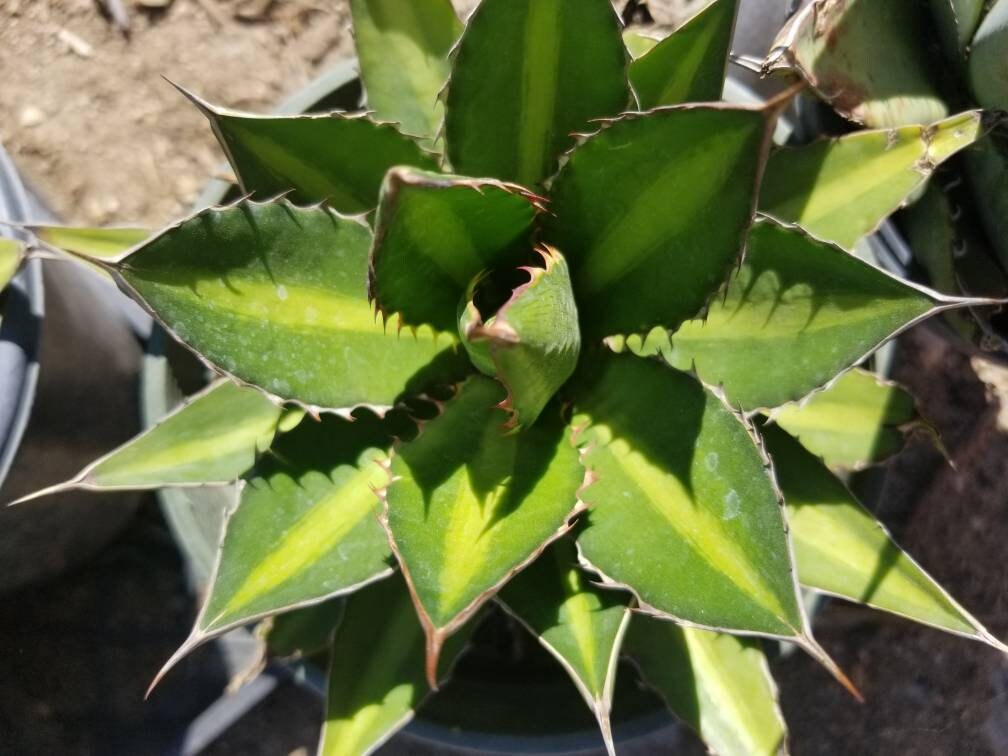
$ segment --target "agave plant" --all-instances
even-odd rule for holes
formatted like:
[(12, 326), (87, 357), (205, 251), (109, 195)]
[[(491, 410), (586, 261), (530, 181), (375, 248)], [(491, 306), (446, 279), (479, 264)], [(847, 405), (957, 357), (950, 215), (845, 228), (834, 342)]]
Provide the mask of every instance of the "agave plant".
[(617, 659), (625, 653), (670, 706), (719, 753), (775, 753), (786, 735), (759, 638), (787, 640), (807, 651), (853, 692), (853, 686), (814, 640), (800, 588), (845, 597), (1005, 649), (898, 547), (832, 471), (869, 465), (900, 448), (905, 427), (921, 422), (907, 393), (858, 367), (886, 340), (934, 313), (986, 303), (940, 294), (895, 278), (847, 251), (924, 183), (934, 166), (983, 135), (976, 110), (893, 131), (869, 131), (804, 147), (774, 148), (775, 122), (795, 90), (755, 107), (720, 103), (735, 12), (733, 0), (716, 0), (668, 38), (627, 49), (610, 0), (483, 0), (462, 27), (447, 0), (353, 0), (351, 6), (368, 113), (265, 117), (233, 112), (188, 95), (208, 118), (247, 196), (228, 206), (205, 209), (116, 255), (86, 254), (95, 239), (51, 229), (37, 232), (107, 271), (215, 376), (206, 388), (150, 430), (61, 485), (102, 490), (239, 483), (206, 597), (191, 635), (158, 676), (199, 645), (231, 629), (270, 617), (275, 648), (331, 649), (322, 754), (368, 753), (393, 734), (444, 680), (491, 601), (504, 608), (559, 661), (595, 715), (608, 750), (614, 751), (610, 714)]
[[(928, 4), (901, 0), (881, 4), (859, 0), (817, 1), (808, 4), (782, 31), (767, 60), (766, 71), (796, 73), (843, 118), (862, 126), (889, 130), (945, 117), (953, 110), (979, 106), (987, 109), (987, 133), (941, 169), (936, 181), (907, 199), (913, 203), (900, 218), (915, 257), (932, 285), (945, 292), (1004, 297), (1008, 292), (1008, 133), (1003, 115), (1008, 106), (1008, 0), (932, 0)], [(948, 322), (969, 341), (989, 351), (1008, 353), (1008, 329), (998, 310), (983, 308), (947, 316)]]

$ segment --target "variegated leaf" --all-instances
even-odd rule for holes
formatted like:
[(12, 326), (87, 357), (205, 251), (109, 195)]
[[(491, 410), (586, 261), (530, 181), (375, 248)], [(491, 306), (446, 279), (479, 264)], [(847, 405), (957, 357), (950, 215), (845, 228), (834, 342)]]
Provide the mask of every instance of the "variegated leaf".
[(507, 611), (518, 619), (562, 665), (597, 718), (608, 752), (615, 754), (610, 718), (618, 657), (624, 632), (630, 619), (629, 596), (616, 591), (604, 590), (592, 585), (577, 563), (576, 547), (569, 539), (561, 539), (504, 587), (499, 599)]
[(448, 53), (460, 34), (462, 27), (449, 0), (351, 0), (354, 38), (369, 109), (380, 119), (397, 122), (404, 133), (425, 138), (427, 146), (431, 144), (442, 123), (443, 111), (439, 95), (449, 75)]
[(347, 412), (355, 406), (392, 407), (406, 394), (420, 393), (434, 385), (454, 383), (470, 369), (455, 333), (440, 335), (427, 328), (405, 333), (377, 322), (367, 298), (366, 285), (371, 234), (367, 226), (324, 207), (302, 208), (283, 200), (261, 203), (244, 200), (230, 207), (206, 209), (161, 232), (127, 254), (110, 262), (88, 257), (111, 270), (125, 290), (150, 309), (170, 331), (216, 369), (280, 399), (295, 401), (306, 407)]
[(724, 294), (712, 301), (705, 319), (691, 320), (671, 336), (671, 348), (665, 351), (660, 333), (653, 337), (658, 344), (645, 344), (643, 348), (662, 349), (670, 364), (681, 369), (693, 369), (709, 385), (721, 385), (730, 403), (748, 410), (774, 407), (794, 401), (827, 384), (836, 375), (857, 364), (895, 334), (933, 314), (950, 309), (990, 302), (949, 297), (891, 276), (838, 247), (808, 236), (801, 229), (762, 219), (750, 232), (746, 260), (731, 278)]
[(483, 0), (471, 15), (454, 54), (447, 94), (445, 119), (447, 155), (454, 169), (465, 174), (491, 176), (534, 187), (555, 172), (560, 154), (572, 144), (574, 132), (586, 130), (591, 119), (615, 115), (626, 108), (631, 98), (626, 76), (627, 56), (620, 34), (619, 20), (608, 0)]
[(39, 491), (20, 500), (25, 501), (60, 491), (79, 489), (96, 491), (154, 489), (169, 486), (221, 485), (235, 481), (254, 464), (257, 452), (268, 447), (276, 431), (283, 409), (256, 390), (238, 386), (226, 379), (221, 379), (190, 399), (154, 426), (88, 466), (71, 480)]
[(771, 154), (761, 188), (760, 211), (783, 221), (797, 223), (813, 235), (849, 249), (861, 238), (874, 230), (928, 180), (934, 168), (982, 135), (980, 111), (968, 111), (927, 126), (916, 125), (873, 131), (857, 131), (841, 137), (817, 141), (807, 145), (783, 148)]
[(786, 752), (786, 726), (777, 703), (777, 692), (759, 643), (725, 634), (678, 626), (673, 623), (637, 614), (633, 617), (624, 645), (625, 651), (639, 668), (641, 676), (663, 699), (671, 711), (697, 732), (711, 751), (719, 756), (775, 756)]
[(326, 415), (319, 422), (308, 418), (292, 431), (281, 436), (249, 475), (237, 507), (227, 520), (210, 588), (191, 634), (158, 675), (158, 679), (189, 651), (212, 637), (257, 618), (315, 604), (355, 590), (392, 572), (388, 541), (378, 519), (380, 501), (374, 491), (386, 483), (387, 452), (395, 437), (407, 437), (416, 430), (410, 420), (395, 411), (383, 419), (361, 410), (350, 420)]
[(829, 466), (842, 469), (859, 469), (886, 459), (902, 448), (905, 434), (913, 428), (924, 430), (937, 441), (937, 435), (933, 428), (919, 416), (914, 398), (899, 385), (882, 379), (867, 370), (855, 369), (841, 376), (838, 381), (823, 391), (812, 394), (802, 403), (782, 405), (770, 414), (774, 422), (789, 433), (799, 438), (802, 445), (823, 459)]
[(653, 48), (636, 57), (629, 67), (630, 81), (637, 96), (641, 109), (691, 102), (713, 102), (721, 99), (725, 78), (729, 51), (739, 0), (713, 0)]
[(505, 395), (500, 383), (478, 374), (466, 380), (438, 417), (427, 422), (418, 438), (397, 448), (391, 464), (392, 481), (386, 492), (386, 525), (397, 556), (411, 588), (427, 638), (427, 677), (434, 687), (437, 661), (443, 642), (515, 574), (539, 554), (546, 545), (566, 531), (571, 517), (580, 510), (578, 491), (585, 477), (575, 450), (567, 437), (557, 409), (544, 414), (534, 426), (519, 433), (505, 435), (506, 412), (498, 407)]
[(1008, 653), (1008, 648), (996, 639), (974, 618), (948, 595), (925, 571), (894, 543), (884, 526), (862, 507), (839, 479), (797, 441), (779, 428), (767, 425), (762, 431), (774, 461), (786, 502), (799, 578), (802, 584), (810, 588), (882, 609), (950, 632), (979, 640)]
[(425, 323), (441, 331), (455, 332), (458, 304), (475, 277), (492, 268), (514, 266), (527, 259), (533, 223), (539, 208), (539, 198), (519, 186), (488, 179), (474, 179), (396, 168), (385, 176), (375, 223), (375, 237), (369, 269), (369, 293), (379, 311), (387, 317), (397, 314), (405, 325), (418, 326)]
[[(410, 595), (400, 576), (396, 575), (356, 593), (347, 599), (345, 616), (333, 639), (329, 670), (326, 712), (319, 749), (319, 756), (359, 756), (372, 753), (413, 718), (414, 712), (430, 693), (425, 676), (424, 651), (424, 631), (417, 619)], [(478, 620), (473, 620), (447, 642), (437, 670), (437, 681), (443, 682), (463, 650)]]
[(317, 115), (263, 116), (235, 111), (212, 105), (186, 90), (182, 90), (208, 119), (244, 191), (262, 200), (283, 194), (299, 204), (324, 203), (342, 213), (360, 213), (372, 210), (377, 203), (380, 185), (386, 171), (397, 164), (433, 169), (437, 167), (436, 158), (397, 130), (393, 124), (377, 123), (366, 116), (332, 113)]

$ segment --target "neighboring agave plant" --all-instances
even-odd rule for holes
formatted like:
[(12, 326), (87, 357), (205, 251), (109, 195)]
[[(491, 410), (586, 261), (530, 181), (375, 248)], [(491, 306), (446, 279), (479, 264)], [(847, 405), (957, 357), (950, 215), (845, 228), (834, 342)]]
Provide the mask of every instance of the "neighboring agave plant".
[(936, 293), (892, 277), (846, 251), (923, 185), (935, 165), (982, 136), (980, 113), (973, 111), (891, 131), (870, 131), (805, 147), (772, 149), (775, 122), (791, 93), (757, 108), (720, 103), (735, 3), (717, 0), (669, 37), (632, 60), (609, 0), (482, 0), (463, 28), (446, 0), (352, 0), (363, 86), (374, 115), (259, 117), (216, 108), (198, 99), (248, 196), (230, 206), (205, 209), (116, 256), (87, 253), (91, 242), (41, 228), (38, 233), (101, 266), (218, 377), (157, 426), (61, 485), (102, 490), (221, 484), (239, 479), (240, 501), (227, 520), (216, 568), (191, 636), (161, 673), (202, 642), (260, 618), (274, 617), (275, 648), (332, 650), (322, 754), (367, 753), (393, 734), (449, 672), (489, 601), (498, 603), (557, 657), (594, 713), (611, 752), (610, 708), (618, 657), (626, 653), (668, 704), (719, 753), (777, 753), (786, 736), (758, 636), (797, 643), (854, 690), (813, 638), (799, 587), (857, 601), (1005, 649), (901, 550), (831, 470), (868, 466), (900, 448), (905, 427), (921, 422), (907, 393), (856, 367), (889, 338), (934, 313), (985, 303)]
[[(794, 17), (781, 33), (765, 64), (768, 72), (783, 70), (803, 76), (815, 91), (843, 117), (859, 125), (901, 132), (908, 125), (938, 120), (957, 110), (979, 106), (987, 109), (986, 135), (942, 168), (933, 183), (908, 198), (915, 203), (899, 217), (916, 258), (933, 286), (944, 292), (1001, 297), (1008, 295), (1008, 138), (1004, 111), (1008, 110), (1008, 0), (893, 0), (879, 3), (868, 0), (815, 0)], [(946, 316), (949, 322), (964, 337), (982, 348), (1008, 355), (1008, 325), (996, 309), (982, 308)], [(935, 163), (928, 155), (921, 164), (929, 172)], [(843, 243), (847, 241), (828, 234), (825, 238)]]

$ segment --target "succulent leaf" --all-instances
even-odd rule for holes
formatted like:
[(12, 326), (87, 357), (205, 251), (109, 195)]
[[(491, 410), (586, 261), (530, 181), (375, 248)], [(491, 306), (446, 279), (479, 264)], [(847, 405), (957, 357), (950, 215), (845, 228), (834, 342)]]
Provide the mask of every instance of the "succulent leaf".
[(927, 181), (936, 166), (982, 135), (980, 111), (968, 111), (927, 126), (914, 125), (882, 130), (862, 131), (797, 147), (785, 147), (771, 154), (761, 188), (760, 211), (784, 222), (796, 222), (813, 235), (849, 249), (862, 237), (873, 231)]
[(617, 663), (623, 636), (630, 618), (629, 597), (614, 591), (601, 589), (592, 585), (578, 565), (576, 548), (568, 538), (555, 543), (538, 559), (506, 585), (500, 593), (499, 600), (507, 611), (518, 619), (565, 668), (597, 719), (608, 751), (614, 754), (610, 718)]
[(497, 406), (506, 396), (500, 383), (478, 374), (467, 379), (439, 416), (425, 423), (421, 435), (397, 448), (391, 463), (391, 481), (386, 492), (385, 522), (394, 550), (409, 584), (427, 637), (427, 671), (432, 688), (436, 685), (434, 672), (442, 643), (515, 574), (569, 528), (569, 519), (582, 508), (577, 496), (585, 474), (556, 411), (543, 415), (535, 426), (516, 434), (505, 434), (506, 413)]
[(380, 501), (374, 491), (386, 482), (387, 455), (395, 437), (409, 435), (414, 425), (399, 413), (390, 413), (384, 420), (362, 410), (352, 420), (324, 415), (320, 421), (308, 420), (279, 438), (248, 476), (237, 507), (227, 520), (209, 591), (188, 639), (159, 673), (155, 683), (182, 657), (206, 640), (254, 619), (314, 604), (355, 590), (391, 573), (389, 544), (377, 517)]
[(930, 52), (926, 43), (928, 15), (920, 0), (813, 0), (792, 18), (776, 38), (765, 65), (765, 71), (788, 70), (801, 76), (843, 117), (872, 128), (884, 128), (916, 123), (930, 123), (946, 117), (948, 110), (931, 78)]
[(985, 0), (930, 0), (931, 12), (947, 57), (951, 62), (962, 63), (965, 59), (967, 49), (980, 22), (983, 12)]
[(738, 4), (738, 0), (713, 0), (652, 49), (635, 57), (629, 68), (630, 81), (642, 109), (691, 102), (717, 101), (721, 99)]
[(51, 225), (34, 225), (29, 227), (32, 232), (37, 238), (50, 246), (88, 256), (103, 258), (114, 258), (150, 236), (151, 230), (137, 227), (118, 227), (100, 228)]
[(69, 481), (41, 490), (18, 501), (22, 502), (48, 494), (77, 489), (97, 491), (151, 489), (173, 486), (223, 485), (234, 481), (253, 466), (257, 452), (268, 447), (276, 431), (283, 409), (256, 390), (239, 386), (222, 378), (188, 400), (154, 426), (88, 466)]
[(425, 138), (425, 146), (431, 146), (442, 122), (443, 110), (438, 96), (449, 75), (448, 53), (463, 29), (449, 0), (352, 0), (350, 4), (357, 54), (369, 109), (380, 119), (399, 123), (404, 133)]
[(519, 186), (490, 179), (472, 179), (394, 167), (384, 179), (375, 225), (375, 236), (369, 271), (369, 293), (379, 311), (387, 317), (397, 313), (406, 325), (428, 324), (441, 331), (455, 332), (458, 303), (476, 276), (494, 267), (519, 265), (528, 255), (533, 222), (541, 207), (539, 198)]
[(771, 416), (775, 424), (800, 440), (803, 446), (823, 459), (833, 469), (858, 469), (883, 461), (902, 449), (905, 434), (913, 429), (923, 430), (937, 441), (937, 431), (919, 416), (914, 398), (902, 387), (865, 370), (855, 369), (846, 373), (824, 391), (815, 393), (799, 404), (788, 404), (775, 409)]
[(338, 598), (273, 616), (263, 621), (257, 629), (257, 634), (263, 638), (268, 656), (273, 658), (288, 659), (304, 658), (319, 653), (328, 649), (335, 631), (344, 616), (345, 602), (344, 598)]
[[(572, 291), (567, 263), (557, 250), (545, 246), (542, 251), (545, 268), (525, 267), (531, 280), (514, 290), (511, 297), (485, 325), (478, 317), (467, 321), (462, 330), (465, 345), (477, 367), (489, 357), (494, 367), (494, 376), (503, 383), (508, 392), (506, 404), (513, 414), (509, 424), (516, 428), (530, 426), (556, 392), (574, 372), (580, 350), (580, 335), (577, 310)], [(475, 307), (466, 306), (466, 313), (472, 313)]]
[(378, 323), (365, 293), (371, 232), (362, 224), (324, 207), (301, 208), (282, 200), (260, 203), (244, 200), (230, 207), (206, 209), (163, 231), (127, 255), (107, 264), (125, 290), (154, 312), (166, 327), (214, 368), (282, 399), (294, 400), (307, 407), (347, 411), (356, 406), (392, 407), (405, 391), (419, 393), (433, 385), (454, 383), (469, 367), (455, 334), (440, 335), (426, 328), (403, 335)]
[(349, 115), (337, 112), (317, 115), (261, 116), (214, 106), (185, 90), (181, 90), (206, 116), (245, 193), (263, 200), (284, 194), (298, 204), (324, 203), (342, 213), (354, 214), (370, 211), (375, 207), (384, 173), (394, 165), (410, 165), (422, 168), (437, 169), (436, 156), (424, 151), (418, 143), (400, 133), (393, 124), (375, 122), (363, 115)]
[(694, 368), (701, 379), (710, 385), (721, 385), (730, 403), (746, 410), (775, 407), (799, 399), (829, 383), (838, 374), (859, 363), (885, 341), (924, 318), (941, 311), (985, 302), (948, 297), (898, 279), (833, 245), (815, 239), (795, 227), (784, 226), (769, 220), (760, 220), (750, 233), (746, 261), (731, 279), (723, 296), (712, 302), (705, 320), (692, 320), (672, 335), (666, 359), (680, 370)]
[(23, 243), (17, 240), (5, 238), (0, 238), (0, 290), (2, 290), (10, 281), (16, 273), (24, 257), (24, 247)]
[[(409, 593), (400, 576), (396, 575), (366, 588), (347, 599), (345, 615), (334, 635), (329, 669), (326, 712), (318, 755), (323, 756), (358, 756), (371, 753), (412, 719), (414, 712), (430, 693), (425, 677), (424, 658), (424, 632), (417, 618)], [(463, 652), (469, 637), (476, 624), (475, 619), (447, 641), (438, 669), (438, 680), (444, 682), (454, 663)]]
[(576, 384), (574, 427), (578, 428), (585, 464), (596, 480), (582, 495), (589, 507), (588, 522), (577, 538), (582, 557), (608, 581), (634, 591), (644, 611), (711, 628), (784, 637), (802, 636), (804, 629), (779, 495), (749, 427), (716, 396), (690, 376), (650, 359), (600, 353), (584, 360), (585, 385)]
[(993, 110), (1008, 110), (1008, 46), (1008, 0), (995, 0), (981, 22), (971, 42), (968, 63), (969, 81), (974, 95), (982, 107)]
[(680, 106), (624, 116), (605, 126), (574, 149), (553, 185), (550, 216), (544, 220), (544, 240), (563, 251), (569, 261), (585, 339), (645, 332), (657, 325), (672, 329), (699, 312), (739, 258), (750, 222), (772, 113), (725, 106)]
[(493, 176), (534, 187), (555, 172), (559, 154), (571, 146), (573, 133), (587, 129), (590, 119), (614, 115), (629, 106), (630, 96), (626, 70), (628, 62), (618, 19), (609, 0), (483, 0), (472, 14), (456, 48), (447, 93), (445, 119), (447, 154), (453, 169), (464, 174)]
[(634, 28), (628, 28), (623, 31), (623, 40), (632, 61), (637, 59), (644, 55), (658, 45), (661, 41), (661, 39)]
[(992, 134), (964, 152), (967, 174), (975, 201), (975, 206), (988, 238), (993, 246), (1003, 267), (1008, 268), (1008, 141), (997, 141)]
[(976, 639), (1008, 652), (984, 627), (949, 596), (925, 571), (894, 543), (884, 526), (859, 504), (843, 483), (795, 439), (779, 428), (764, 426), (763, 434), (775, 465), (786, 503), (799, 579), (806, 587), (861, 603), (954, 633)]
[(624, 644), (624, 650), (636, 664), (644, 681), (662, 697), (669, 709), (699, 734), (711, 752), (723, 756), (774, 756), (786, 752), (786, 725), (777, 704), (777, 691), (759, 643), (725, 634), (684, 627), (641, 614), (634, 614)]

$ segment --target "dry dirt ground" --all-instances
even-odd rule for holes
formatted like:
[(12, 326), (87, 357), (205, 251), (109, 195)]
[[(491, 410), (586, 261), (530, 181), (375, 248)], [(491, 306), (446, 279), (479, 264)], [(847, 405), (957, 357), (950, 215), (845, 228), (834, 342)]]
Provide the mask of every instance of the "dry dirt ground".
[[(172, 0), (163, 10), (143, 9), (143, 2), (153, 5), (156, 0), (121, 0), (130, 17), (130, 34), (124, 34), (99, 12), (100, 0), (0, 0), (0, 139), (26, 178), (67, 222), (86, 224), (137, 223), (156, 227), (168, 223), (190, 206), (203, 184), (223, 159), (202, 116), (161, 77), (169, 78), (215, 102), (245, 110), (264, 111), (338, 59), (352, 53), (347, 0)], [(680, 17), (689, 0), (653, 0), (650, 6), (657, 21), (668, 24)], [(461, 13), (474, 6), (474, 0), (454, 0)]]

